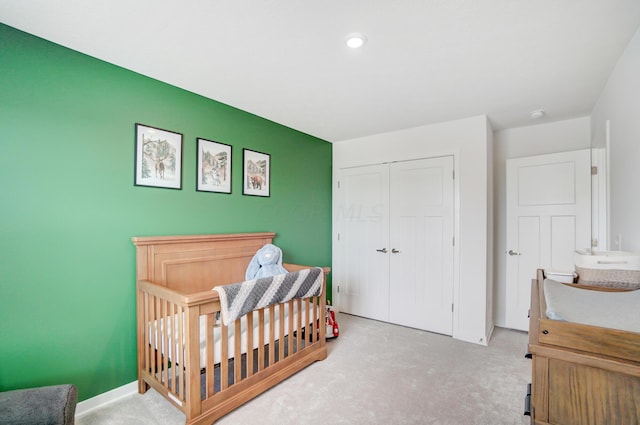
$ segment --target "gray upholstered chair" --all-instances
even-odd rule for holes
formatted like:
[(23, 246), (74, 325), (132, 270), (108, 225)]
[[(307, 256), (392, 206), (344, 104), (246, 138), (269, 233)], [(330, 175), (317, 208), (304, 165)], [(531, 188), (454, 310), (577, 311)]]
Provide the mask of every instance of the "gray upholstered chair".
[(4, 425), (73, 425), (77, 401), (77, 390), (75, 386), (70, 384), (48, 386), (18, 390), (0, 392), (0, 422)]

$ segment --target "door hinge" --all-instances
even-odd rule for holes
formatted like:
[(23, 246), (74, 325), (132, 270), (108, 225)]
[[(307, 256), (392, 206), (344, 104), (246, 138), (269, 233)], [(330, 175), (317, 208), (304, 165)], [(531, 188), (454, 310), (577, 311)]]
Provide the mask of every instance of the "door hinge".
[(340, 233), (338, 233), (337, 236), (337, 240), (340, 241)]
[(338, 189), (340, 189), (340, 182), (338, 179), (337, 184)]
[(596, 166), (592, 166), (591, 169), (591, 175), (597, 175), (598, 173), (598, 167)]
[(453, 237), (452, 240), (452, 245), (455, 246), (455, 237)]
[(451, 311), (454, 312), (454, 304), (452, 304), (451, 307)]
[(336, 288), (338, 295), (340, 292), (340, 287), (338, 284)]
[(452, 177), (455, 181), (455, 170), (453, 170), (452, 173)]

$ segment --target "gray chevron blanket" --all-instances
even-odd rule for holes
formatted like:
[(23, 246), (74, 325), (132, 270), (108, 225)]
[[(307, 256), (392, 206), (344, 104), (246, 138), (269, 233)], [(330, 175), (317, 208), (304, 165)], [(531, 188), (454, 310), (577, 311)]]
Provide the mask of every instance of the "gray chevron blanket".
[(311, 268), (303, 270), (226, 285), (217, 286), (212, 289), (219, 294), (221, 305), (221, 317), (225, 326), (229, 325), (238, 318), (256, 309), (263, 308), (273, 304), (286, 302), (295, 298), (304, 298), (314, 296), (318, 296), (322, 293), (323, 277), (323, 272), (321, 268)]

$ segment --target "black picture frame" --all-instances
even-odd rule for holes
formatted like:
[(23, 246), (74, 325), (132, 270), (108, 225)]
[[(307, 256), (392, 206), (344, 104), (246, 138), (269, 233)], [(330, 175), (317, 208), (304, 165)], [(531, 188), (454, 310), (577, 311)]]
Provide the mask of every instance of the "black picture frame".
[(227, 144), (217, 142), (202, 138), (197, 138), (196, 185), (196, 191), (232, 194), (232, 146)]
[(134, 185), (182, 190), (182, 162), (183, 134), (147, 125), (135, 123), (135, 158)]
[(247, 149), (243, 149), (243, 180), (242, 184), (243, 190), (243, 195), (253, 196), (270, 197), (270, 154)]

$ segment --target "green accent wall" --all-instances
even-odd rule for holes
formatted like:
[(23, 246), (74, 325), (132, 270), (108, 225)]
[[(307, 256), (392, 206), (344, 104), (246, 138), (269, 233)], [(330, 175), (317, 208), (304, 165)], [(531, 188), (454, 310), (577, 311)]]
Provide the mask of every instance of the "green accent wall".
[[(135, 336), (135, 250), (130, 238), (135, 236), (276, 231), (275, 243), (283, 249), (285, 261), (320, 266), (331, 266), (331, 144), (327, 142), (276, 123), (77, 52), (0, 24), (0, 338), (0, 390), (73, 382), (78, 388), (80, 401), (137, 380)], [(183, 159), (182, 190), (134, 186), (134, 142), (135, 122), (183, 133)], [(233, 145), (232, 195), (196, 191), (196, 137)], [(271, 154), (271, 196), (267, 198), (242, 195), (242, 148)], [(185, 74), (195, 64), (183, 64)]]

